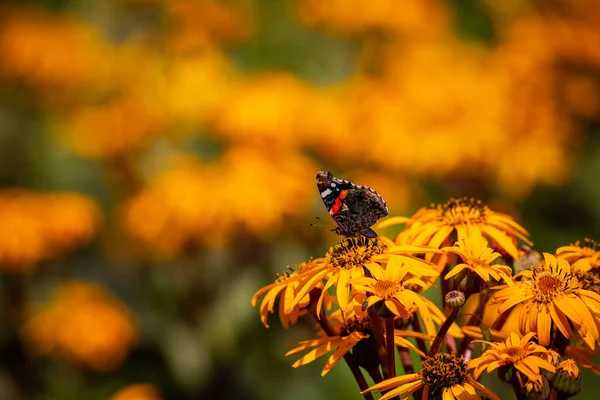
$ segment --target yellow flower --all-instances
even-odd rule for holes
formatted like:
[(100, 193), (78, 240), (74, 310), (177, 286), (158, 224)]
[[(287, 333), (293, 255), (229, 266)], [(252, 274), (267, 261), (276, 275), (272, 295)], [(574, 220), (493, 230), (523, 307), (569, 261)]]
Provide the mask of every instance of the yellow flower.
[(64, 254), (81, 244), (89, 241), (99, 228), (101, 217), (99, 208), (91, 199), (79, 194), (63, 192), (40, 193), (22, 189), (6, 189), (0, 192), (0, 267), (9, 270), (20, 270), (32, 268), (39, 261)]
[(135, 196), (128, 200), (124, 208), (124, 224), (127, 231), (151, 252), (164, 257), (174, 257), (184, 251), (192, 251), (202, 245), (224, 245), (243, 232), (262, 237), (277, 236), (285, 217), (303, 215), (309, 200), (315, 189), (311, 186), (298, 183), (313, 178), (314, 170), (308, 159), (297, 153), (268, 154), (264, 150), (247, 147), (230, 147), (219, 162), (204, 164), (192, 156), (175, 158), (172, 166), (156, 176)]
[(104, 67), (105, 45), (99, 33), (90, 26), (68, 17), (41, 11), (35, 11), (28, 8), (28, 10), (7, 10), (3, 8), (2, 23), (0, 27), (0, 57), (3, 61), (3, 72), (11, 78), (22, 81), (52, 97), (66, 89), (79, 88), (94, 82)]
[(435, 276), (437, 273), (431, 264), (409, 255), (416, 252), (427, 252), (432, 250), (427, 248), (412, 246), (396, 246), (388, 239), (381, 237), (372, 240), (363, 237), (359, 239), (351, 238), (344, 238), (341, 243), (330, 249), (325, 258), (325, 262), (319, 266), (311, 269), (304, 275), (294, 300), (288, 307), (293, 307), (311, 290), (326, 281), (323, 292), (317, 306), (320, 311), (324, 293), (333, 285), (336, 289), (336, 299), (342, 311), (349, 304), (351, 281), (365, 276), (365, 271), (372, 268), (382, 270), (377, 262), (386, 262), (392, 254), (397, 257), (397, 261), (402, 261), (410, 273), (420, 276)]
[(131, 384), (124, 387), (117, 392), (108, 399), (110, 400), (161, 400), (162, 398), (159, 393), (158, 389), (154, 386), (150, 384), (138, 383), (140, 384)]
[[(367, 268), (372, 277), (361, 277), (349, 280), (354, 293), (364, 293), (368, 295), (365, 308), (369, 307), (381, 301), (389, 311), (401, 318), (410, 318), (415, 310), (419, 313), (428, 334), (434, 336), (436, 332), (431, 313), (442, 313), (431, 303), (425, 302), (420, 294), (407, 288), (410, 285), (425, 287), (427, 283), (418, 278), (409, 278), (409, 271), (398, 256), (390, 256), (385, 268), (375, 263), (369, 264)], [(435, 310), (430, 310), (432, 305)]]
[(497, 396), (478, 382), (469, 374), (464, 357), (459, 357), (452, 353), (440, 353), (433, 357), (428, 357), (422, 361), (422, 369), (417, 373), (404, 375), (386, 380), (373, 386), (363, 393), (375, 390), (386, 392), (380, 400), (386, 400), (401, 395), (401, 399), (407, 399), (418, 390), (423, 389), (423, 398), (441, 398), (448, 400), (468, 398), (473, 399), (480, 399), (479, 392), (493, 400), (500, 400)]
[(171, 0), (163, 1), (168, 15), (171, 19), (170, 30), (172, 37), (170, 41), (177, 52), (188, 52), (198, 48), (202, 50), (213, 47), (220, 42), (240, 41), (249, 35), (251, 27), (251, 15), (240, 7), (240, 3), (226, 4), (213, 0), (196, 1), (192, 0)]
[[(165, 101), (160, 104), (166, 106), (172, 123), (188, 125), (190, 130), (197, 129), (198, 123), (207, 122), (213, 116), (216, 108), (220, 106), (229, 93), (235, 76), (235, 71), (230, 62), (225, 56), (214, 51), (203, 51), (202, 53), (174, 60), (169, 71), (168, 85), (165, 89)], [(208, 86), (211, 90), (206, 90)]]
[[(505, 251), (515, 259), (519, 257), (516, 242), (517, 238), (531, 244), (526, 237), (527, 231), (518, 224), (508, 215), (492, 211), (480, 202), (473, 199), (462, 198), (464, 199), (451, 199), (445, 204), (420, 209), (406, 223), (406, 227), (397, 240), (404, 240), (408, 243), (419, 246), (429, 246), (435, 248), (445, 247), (451, 245), (451, 239), (454, 235), (456, 239), (484, 236), (491, 240), (493, 248)], [(391, 225), (395, 221), (390, 221)]]
[(470, 360), (468, 364), (468, 369), (474, 369), (473, 375), (475, 379), (479, 379), (479, 377), (484, 370), (488, 373), (502, 366), (514, 365), (515, 368), (530, 379), (535, 380), (540, 374), (540, 368), (547, 370), (551, 372), (555, 372), (555, 368), (553, 364), (542, 357), (549, 355), (551, 351), (536, 343), (530, 340), (535, 336), (534, 332), (529, 333), (522, 338), (514, 332), (511, 332), (505, 342), (496, 343), (480, 340), (473, 341), (476, 342), (488, 343), (489, 347), (480, 357)]
[(130, 315), (124, 306), (103, 289), (95, 285), (73, 281), (58, 288), (52, 300), (32, 316), (25, 324), (21, 332), (23, 339), (30, 344), (32, 348), (40, 353), (46, 353), (56, 350), (72, 361), (98, 371), (109, 371), (114, 369), (122, 362), (137, 338), (137, 332)]
[(556, 252), (557, 257), (567, 260), (570, 264), (572, 268), (584, 271), (588, 271), (592, 269), (600, 267), (600, 251), (598, 248), (598, 244), (594, 240), (586, 238), (583, 243), (579, 242), (579, 241), (569, 246), (564, 246), (557, 249)]
[[(282, 275), (278, 275), (274, 282), (257, 291), (252, 298), (252, 305), (256, 306), (258, 299), (264, 296), (261, 302), (260, 309), (261, 320), (265, 327), (269, 328), (267, 321), (268, 313), (273, 313), (276, 299), (279, 297), (278, 313), (280, 321), (285, 329), (297, 322), (298, 318), (306, 313), (306, 308), (310, 302), (310, 295), (308, 292), (294, 307), (286, 307), (287, 303), (293, 300), (297, 291), (302, 274), (307, 272), (319, 264), (323, 262), (321, 258), (297, 265), (293, 269), (291, 268)], [(326, 301), (329, 305), (332, 302)]]
[[(441, 33), (448, 29), (450, 20), (448, 9), (443, 4), (438, 2), (412, 0), (404, 2), (402, 11), (397, 9), (393, 0), (376, 0), (368, 3), (364, 3), (356, 0), (334, 0), (323, 2), (316, 0), (301, 0), (299, 4), (301, 17), (308, 25), (325, 25), (337, 30), (345, 32), (358, 32), (381, 31), (398, 34), (414, 34), (418, 35), (434, 33)], [(361, 13), (351, 12), (359, 8)]]
[[(333, 331), (338, 334), (331, 336), (327, 336), (321, 330), (318, 338), (292, 343), (298, 346), (287, 352), (286, 356), (294, 355), (310, 349), (310, 351), (295, 362), (292, 366), (296, 368), (309, 363), (335, 350), (333, 354), (329, 357), (321, 374), (323, 376), (329, 372), (335, 364), (360, 342), (366, 340), (367, 344), (361, 346), (361, 351), (373, 352), (377, 351), (369, 318), (363, 307), (364, 296), (353, 298), (343, 314), (339, 309), (330, 315), (328, 319)], [(432, 340), (428, 335), (408, 331), (394, 330), (394, 343), (398, 346), (409, 348), (423, 357), (426, 356), (405, 337), (416, 337), (426, 340)]]
[(79, 194), (78, 193), (55, 193), (47, 194), (42, 198), (43, 203), (44, 225), (45, 234), (49, 249), (50, 254), (55, 255), (62, 254), (80, 244), (89, 241), (98, 230), (102, 219), (98, 206), (89, 198)]
[(512, 271), (508, 266), (499, 264), (491, 265), (501, 255), (487, 246), (487, 241), (481, 236), (472, 236), (468, 238), (460, 238), (453, 247), (445, 247), (441, 250), (461, 256), (462, 262), (455, 265), (450, 272), (449, 271), (443, 279), (448, 279), (457, 275), (465, 270), (476, 274), (485, 282), (490, 282), (490, 277), (496, 280), (502, 280), (511, 287), (513, 283), (511, 279)]
[(497, 312), (503, 313), (518, 304), (524, 303), (520, 312), (519, 329), (521, 333), (536, 332), (540, 344), (545, 346), (550, 344), (551, 332), (553, 325), (568, 339), (574, 336), (570, 322), (590, 348), (594, 348), (594, 342), (599, 338), (598, 319), (597, 315), (600, 310), (600, 294), (582, 288), (582, 284), (572, 272), (568, 262), (563, 259), (558, 259), (549, 253), (544, 253), (545, 261), (533, 269), (524, 271), (515, 276), (515, 285), (501, 290), (493, 296), (494, 300), (502, 303)]
[(239, 143), (246, 143), (258, 146), (281, 146), (288, 147), (303, 144), (305, 136), (301, 130), (304, 124), (305, 112), (311, 98), (311, 90), (308, 85), (292, 75), (280, 73), (272, 73), (249, 78), (235, 83), (215, 112), (211, 120), (211, 127), (226, 138)]
[(132, 96), (123, 96), (102, 104), (90, 106), (83, 106), (76, 110), (64, 120), (62, 125), (57, 132), (59, 139), (74, 152), (87, 157), (108, 157), (117, 156), (143, 145), (156, 135), (163, 128), (164, 122), (162, 118), (146, 100)]

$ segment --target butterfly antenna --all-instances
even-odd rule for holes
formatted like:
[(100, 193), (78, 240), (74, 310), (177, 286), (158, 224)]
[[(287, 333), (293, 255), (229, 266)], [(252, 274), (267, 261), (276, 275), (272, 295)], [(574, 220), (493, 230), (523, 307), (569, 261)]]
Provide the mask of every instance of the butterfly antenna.
[(317, 216), (317, 217), (314, 218), (324, 224), (315, 224), (311, 223), (307, 224), (310, 226), (323, 227), (330, 227), (335, 230), (336, 226), (333, 222), (329, 221), (325, 221), (321, 218)]

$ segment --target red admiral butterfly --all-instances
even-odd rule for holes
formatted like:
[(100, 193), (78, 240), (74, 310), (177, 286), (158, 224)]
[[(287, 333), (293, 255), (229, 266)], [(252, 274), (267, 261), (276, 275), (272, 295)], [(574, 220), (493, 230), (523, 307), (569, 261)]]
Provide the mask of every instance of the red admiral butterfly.
[(371, 227), (380, 219), (388, 215), (388, 211), (386, 203), (378, 193), (366, 186), (358, 186), (349, 181), (336, 178), (329, 172), (319, 171), (316, 177), (317, 186), (324, 203), (337, 225), (333, 231), (340, 235), (351, 237), (359, 237), (362, 235), (371, 238), (377, 238), (377, 233)]

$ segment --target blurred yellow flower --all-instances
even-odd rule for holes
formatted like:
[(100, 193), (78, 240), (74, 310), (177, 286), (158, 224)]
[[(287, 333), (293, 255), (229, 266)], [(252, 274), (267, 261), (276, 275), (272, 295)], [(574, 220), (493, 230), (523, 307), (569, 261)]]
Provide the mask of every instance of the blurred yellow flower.
[(34, 351), (44, 354), (56, 350), (73, 362), (78, 363), (95, 370), (108, 371), (116, 368), (127, 355), (137, 338), (137, 331), (128, 310), (106, 290), (98, 286), (80, 282), (73, 282), (62, 285), (57, 289), (51, 302), (45, 305), (32, 316), (22, 328), (21, 335)]
[(306, 116), (304, 111), (308, 106), (311, 92), (308, 85), (290, 74), (274, 73), (248, 78), (237, 83), (232, 89), (228, 97), (224, 98), (220, 107), (216, 110), (210, 126), (230, 140), (236, 143), (250, 143), (272, 148), (277, 145), (301, 145), (305, 137), (301, 133), (301, 127)]
[(245, 230), (260, 236), (275, 235), (286, 216), (303, 215), (315, 188), (299, 183), (313, 180), (314, 168), (306, 158), (292, 152), (282, 154), (271, 153), (248, 147), (234, 147), (227, 150), (220, 162), (204, 165), (192, 158), (182, 159), (153, 180), (125, 205), (124, 224), (131, 236), (152, 248), (155, 253), (167, 256), (172, 256), (187, 248), (202, 244), (219, 245), (233, 239), (235, 234)]
[(2, 22), (0, 26), (0, 57), (3, 61), (2, 72), (12, 79), (22, 80), (36, 89), (40, 89), (51, 95), (61, 94), (63, 90), (77, 88), (91, 83), (102, 73), (104, 49), (105, 45), (98, 32), (81, 21), (66, 16), (47, 12), (21, 8), (17, 9), (0, 10)]
[(143, 144), (159, 132), (163, 126), (163, 122), (159, 115), (155, 114), (144, 102), (137, 98), (129, 96), (124, 96), (100, 105), (88, 106), (83, 106), (72, 113), (58, 129), (59, 138), (71, 149), (81, 155), (91, 157), (105, 157), (118, 156)]
[(161, 400), (162, 398), (160, 395), (158, 389), (154, 385), (142, 383), (132, 384), (128, 385), (121, 389), (108, 399), (110, 400)]
[(100, 211), (95, 203), (88, 198), (78, 194), (70, 193), (57, 193), (46, 195), (44, 210), (45, 215), (44, 226), (45, 234), (49, 249), (52, 255), (57, 255), (69, 250), (76, 245), (80, 243), (84, 243), (90, 240), (99, 228), (101, 220)]
[(235, 87), (236, 71), (227, 59), (222, 55), (213, 51), (205, 51), (200, 55), (196, 55), (174, 59), (169, 67), (168, 85), (166, 87), (166, 104), (172, 123), (193, 124), (208, 122), (230, 97), (231, 90)]
[(430, 32), (434, 33), (443, 32), (450, 27), (451, 20), (449, 11), (442, 1), (432, 0), (421, 1), (417, 0), (404, 1), (400, 9), (394, 0), (374, 0), (367, 3), (356, 0), (332, 0), (324, 2), (317, 0), (300, 0), (299, 5), (299, 11), (302, 18), (309, 25), (325, 25), (339, 31), (353, 33), (361, 32), (378, 31), (400, 34), (414, 34), (423, 35)]
[(198, 49), (202, 50), (220, 44), (239, 41), (246, 38), (253, 29), (252, 13), (248, 7), (248, 3), (236, 2), (225, 3), (214, 0), (161, 0), (165, 7), (170, 20), (170, 44), (175, 51), (179, 53)]
[(71, 193), (41, 193), (20, 189), (6, 189), (0, 192), (0, 267), (9, 270), (19, 270), (32, 268), (35, 263), (47, 258), (63, 255), (77, 246), (90, 240), (99, 228), (101, 220), (101, 214), (97, 205), (90, 199), (82, 195)]

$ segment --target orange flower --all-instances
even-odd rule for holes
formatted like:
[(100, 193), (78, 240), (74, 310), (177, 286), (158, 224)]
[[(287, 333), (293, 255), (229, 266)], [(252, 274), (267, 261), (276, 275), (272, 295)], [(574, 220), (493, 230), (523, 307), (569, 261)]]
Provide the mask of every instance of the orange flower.
[[(268, 314), (274, 312), (274, 304), (279, 296), (278, 314), (280, 321), (285, 329), (297, 322), (298, 318), (306, 313), (306, 308), (310, 302), (310, 294), (308, 293), (296, 304), (291, 307), (286, 303), (293, 301), (303, 276), (308, 271), (323, 262), (322, 258), (297, 265), (293, 269), (288, 267), (288, 271), (275, 279), (275, 282), (264, 287), (257, 291), (252, 298), (252, 305), (255, 307), (259, 298), (264, 296), (260, 306), (261, 321), (266, 328), (270, 328), (267, 322)], [(332, 302), (327, 293), (325, 293), (326, 303), (326, 308), (330, 308)]]
[(589, 271), (600, 266), (600, 251), (598, 248), (598, 244), (594, 240), (586, 238), (583, 243), (579, 242), (579, 241), (569, 246), (564, 246), (557, 249), (556, 252), (557, 257), (567, 260), (573, 269), (584, 271)]
[(378, 390), (385, 393), (380, 400), (386, 400), (402, 394), (402, 399), (407, 399), (418, 390), (423, 389), (423, 395), (422, 399), (441, 398), (445, 400), (466, 399), (478, 400), (482, 398), (476, 393), (479, 392), (492, 400), (500, 400), (497, 396), (478, 382), (469, 374), (464, 357), (459, 357), (452, 353), (439, 353), (435, 356), (425, 358), (422, 363), (422, 368), (418, 373), (407, 374), (386, 380), (371, 387), (362, 393)]
[(110, 400), (160, 400), (162, 399), (157, 388), (150, 384), (141, 384), (132, 384), (128, 385), (121, 389), (108, 399)]
[(0, 192), (0, 266), (4, 269), (25, 269), (32, 268), (34, 264), (44, 259), (61, 255), (90, 240), (99, 228), (101, 217), (99, 208), (91, 199), (75, 193), (38, 193), (22, 189), (7, 189)]
[(23, 338), (32, 348), (40, 353), (46, 353), (56, 350), (72, 361), (98, 371), (110, 371), (117, 367), (125, 357), (137, 338), (137, 332), (129, 313), (124, 307), (105, 290), (95, 285), (79, 282), (70, 282), (57, 289), (53, 299), (32, 316), (25, 324), (21, 332)]
[(531, 242), (526, 238), (527, 231), (506, 214), (495, 212), (490, 209), (479, 201), (472, 199), (462, 198), (464, 199), (451, 199), (445, 204), (420, 209), (408, 220), (402, 217), (388, 219), (379, 224), (379, 227), (391, 226), (399, 223), (406, 223), (406, 228), (395, 240), (420, 246), (428, 246), (436, 248), (452, 245), (451, 238), (454, 234), (456, 240), (463, 238), (467, 239), (476, 236), (484, 236), (492, 241), (492, 247), (500, 249), (511, 255), (515, 259), (519, 259), (519, 253), (515, 240), (520, 239), (531, 245)]
[(311, 163), (298, 153), (271, 154), (263, 150), (247, 147), (234, 147), (227, 150), (220, 162), (209, 164), (203, 164), (193, 157), (181, 157), (173, 161), (173, 165), (152, 179), (140, 193), (128, 200), (124, 208), (124, 226), (131, 236), (158, 256), (173, 257), (185, 250), (193, 250), (201, 245), (222, 245), (243, 231), (263, 237), (276, 235), (286, 216), (296, 216), (304, 213), (308, 204), (308, 200), (315, 189), (311, 186), (298, 184), (300, 180), (312, 181), (313, 171)]
[(475, 342), (487, 343), (490, 347), (478, 358), (470, 360), (468, 366), (469, 369), (474, 369), (473, 377), (477, 380), (483, 371), (490, 372), (502, 366), (513, 365), (519, 371), (531, 380), (536, 380), (540, 375), (540, 369), (542, 368), (551, 372), (555, 372), (555, 366), (544, 358), (553, 351), (541, 346), (531, 340), (535, 335), (534, 331), (521, 338), (521, 337), (512, 331), (505, 342), (495, 343), (482, 340), (476, 340)]
[(161, 118), (145, 101), (133, 96), (124, 96), (100, 105), (86, 106), (76, 110), (65, 120), (58, 132), (59, 137), (64, 144), (77, 153), (89, 157), (106, 157), (117, 156), (143, 145), (159, 131), (163, 125)]
[(77, 88), (92, 83), (99, 75), (104, 65), (103, 61), (105, 46), (98, 33), (82, 22), (56, 14), (39, 11), (9, 10), (2, 18), (0, 29), (0, 57), (3, 61), (3, 72), (12, 78), (21, 80), (53, 96), (62, 90)]
[(502, 313), (521, 303), (523, 307), (520, 311), (519, 328), (521, 333), (536, 332), (540, 343), (543, 347), (549, 345), (553, 327), (558, 329), (565, 338), (574, 338), (574, 328), (592, 350), (600, 335), (598, 315), (600, 311), (600, 295), (596, 292), (584, 289), (583, 282), (572, 272), (568, 260), (558, 259), (549, 253), (544, 253), (545, 261), (533, 269), (524, 271), (515, 276), (515, 284), (499, 291), (493, 297), (494, 301), (502, 303), (497, 312)]
[(487, 242), (484, 237), (473, 236), (468, 238), (462, 238), (457, 241), (453, 247), (445, 247), (441, 249), (447, 252), (456, 254), (461, 258), (462, 262), (456, 264), (451, 271), (447, 273), (444, 279), (448, 279), (455, 276), (463, 271), (468, 271), (475, 274), (481, 278), (484, 282), (488, 283), (491, 278), (495, 280), (502, 280), (509, 285), (513, 284), (511, 278), (512, 272), (510, 268), (505, 265), (497, 264), (491, 264), (501, 255), (487, 246)]

